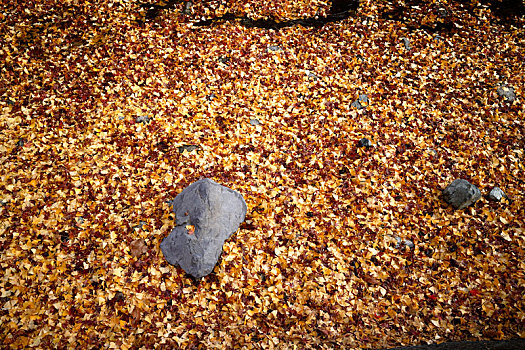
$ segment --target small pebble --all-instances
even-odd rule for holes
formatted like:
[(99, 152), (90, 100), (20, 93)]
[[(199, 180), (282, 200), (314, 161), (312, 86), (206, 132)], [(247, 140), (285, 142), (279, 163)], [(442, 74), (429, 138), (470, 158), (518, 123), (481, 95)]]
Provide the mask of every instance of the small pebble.
[(406, 50), (410, 50), (411, 48), (410, 42), (409, 39), (405, 38), (401, 38), (401, 40), (402, 40)]
[(408, 247), (411, 248), (411, 249), (415, 247), (414, 243), (410, 240), (406, 239), (402, 242)]
[(364, 108), (361, 104), (359, 100), (354, 101), (351, 105), (351, 107), (354, 107), (358, 109), (362, 109)]
[(198, 145), (182, 145), (184, 146), (180, 146), (177, 148), (179, 153), (184, 153), (182, 152), (186, 151), (190, 152), (196, 150), (200, 148)]
[(360, 102), (368, 103), (369, 101), (368, 96), (365, 94), (360, 94), (358, 99), (359, 99)]
[(506, 197), (505, 193), (498, 187), (494, 187), (490, 192), (489, 194), (489, 198), (494, 201), (499, 201), (503, 198)]
[(395, 248), (398, 249), (402, 241), (400, 237), (396, 236), (393, 238), (395, 238), (397, 242)]
[(364, 147), (368, 148), (372, 147), (372, 144), (370, 140), (366, 138), (362, 138), (358, 143), (358, 147)]
[(307, 71), (307, 76), (311, 78), (317, 79), (318, 77), (313, 73), (309, 71)]
[(135, 119), (136, 123), (144, 123), (144, 124), (150, 121), (151, 119), (150, 117), (146, 116), (140, 116)]

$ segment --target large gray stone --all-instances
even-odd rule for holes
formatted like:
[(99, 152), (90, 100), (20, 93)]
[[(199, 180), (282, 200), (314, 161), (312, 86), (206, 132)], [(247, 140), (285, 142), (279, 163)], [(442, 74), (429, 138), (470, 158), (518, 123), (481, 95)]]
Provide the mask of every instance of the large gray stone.
[(451, 205), (456, 209), (462, 209), (467, 207), (475, 202), (481, 198), (481, 193), (479, 189), (474, 185), (463, 179), (456, 179), (443, 190), (443, 198), (445, 202)]
[(162, 242), (160, 246), (164, 256), (170, 264), (179, 266), (186, 272), (195, 278), (201, 278), (212, 272), (220, 256), (224, 242), (234, 233), (245, 219), (247, 208), (244, 198), (241, 194), (206, 178), (198, 181), (185, 188), (173, 201), (173, 207), (176, 217), (176, 226), (173, 230)]

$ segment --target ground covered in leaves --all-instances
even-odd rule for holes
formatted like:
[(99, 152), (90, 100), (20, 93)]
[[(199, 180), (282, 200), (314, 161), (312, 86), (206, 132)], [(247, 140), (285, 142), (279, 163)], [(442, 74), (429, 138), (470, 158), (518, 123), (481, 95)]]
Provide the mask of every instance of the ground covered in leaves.
[[(1, 3), (0, 161), (0, 341), (3, 348), (203, 348), (379, 348), (444, 341), (525, 337), (524, 120), (525, 33), (523, 19), (501, 20), (484, 4), (428, 1), (400, 12), (384, 2), (362, 1), (358, 11), (345, 20), (309, 28), (298, 25), (275, 30), (245, 27), (240, 20), (221, 21), (195, 28), (192, 22), (222, 15), (228, 11), (257, 18), (282, 19), (325, 16), (330, 6), (326, 2), (276, 1), (203, 2), (188, 9), (182, 3), (147, 18), (147, 9), (132, 1), (35, 1)], [(184, 187), (205, 176), (242, 193), (250, 210), (243, 226), (228, 240), (214, 273), (196, 282), (166, 263), (158, 246), (175, 224), (169, 203)], [(456, 212), (439, 198), (443, 188), (458, 177), (477, 185), (485, 196), (472, 207)], [(498, 96), (496, 87), (503, 83), (514, 87), (517, 98), (513, 103)], [(485, 197), (493, 186), (499, 186), (510, 198), (495, 203)], [(361, 94), (368, 96), (363, 109), (351, 105)], [(373, 147), (357, 147), (361, 138), (369, 138)]]

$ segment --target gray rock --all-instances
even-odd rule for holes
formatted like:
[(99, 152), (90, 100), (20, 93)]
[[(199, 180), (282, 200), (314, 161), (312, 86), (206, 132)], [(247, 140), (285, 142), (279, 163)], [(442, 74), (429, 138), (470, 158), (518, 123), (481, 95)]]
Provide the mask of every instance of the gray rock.
[(198, 181), (185, 188), (173, 201), (173, 207), (176, 217), (176, 226), (173, 230), (162, 242), (160, 246), (164, 256), (170, 264), (179, 266), (187, 273), (196, 278), (204, 277), (212, 272), (220, 256), (224, 242), (236, 231), (246, 216), (247, 208), (244, 198), (240, 193), (218, 184), (210, 179), (205, 178)]
[(501, 85), (497, 88), (497, 92), (500, 97), (503, 97), (510, 102), (514, 102), (516, 98), (514, 88), (504, 84), (502, 85)]
[(141, 123), (145, 124), (151, 120), (152, 119), (148, 116), (138, 116), (135, 120), (136, 123)]
[(268, 45), (267, 51), (280, 51), (282, 50), (281, 47), (280, 47), (276, 45), (270, 45), (269, 47)]
[(402, 41), (404, 45), (406, 50), (410, 50), (411, 48), (410, 42), (408, 38), (403, 37), (402, 39), (401, 37), (401, 41)]
[(456, 209), (461, 209), (465, 208), (474, 203), (481, 198), (481, 192), (476, 186), (471, 184), (467, 181), (463, 179), (456, 179), (443, 190), (442, 195), (445, 202), (451, 205)]
[(396, 244), (395, 248), (397, 249), (399, 248), (401, 243), (402, 243), (402, 239), (400, 237), (396, 236), (394, 237), (396, 240)]
[(259, 125), (260, 125), (260, 121), (256, 119), (250, 119), (250, 124), (254, 126)]
[(192, 152), (192, 151), (200, 149), (200, 146), (196, 145), (184, 145), (177, 147), (179, 153), (183, 153), (185, 151)]
[(411, 240), (405, 239), (403, 242), (407, 247), (411, 249), (415, 247), (414, 243)]
[(309, 71), (307, 71), (307, 76), (314, 79), (318, 79), (317, 75), (316, 75), (313, 73)]
[(495, 187), (490, 191), (489, 196), (490, 199), (495, 201), (499, 201), (503, 198), (505, 198), (507, 197), (505, 193), (498, 187)]
[[(369, 100), (368, 96), (365, 94), (360, 94), (357, 100), (352, 103), (351, 105), (352, 107), (356, 107), (358, 109), (364, 109), (366, 104), (368, 104)], [(364, 103), (365, 105), (363, 105)]]
[(351, 103), (351, 107), (354, 107), (358, 109), (362, 109), (364, 108), (359, 101), (360, 100), (357, 100)]

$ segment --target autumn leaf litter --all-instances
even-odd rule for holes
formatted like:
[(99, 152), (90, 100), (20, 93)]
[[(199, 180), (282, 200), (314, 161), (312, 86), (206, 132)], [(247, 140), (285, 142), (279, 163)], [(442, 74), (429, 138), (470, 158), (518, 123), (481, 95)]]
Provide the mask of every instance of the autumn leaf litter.
[[(0, 136), (1, 171), (0, 232), (2, 278), (0, 284), (0, 339), (5, 348), (155, 348), (290, 348), (378, 348), (450, 340), (525, 338), (524, 194), (523, 19), (514, 25), (500, 23), (487, 7), (464, 8), (450, 1), (448, 12), (453, 29), (434, 33), (429, 28), (443, 19), (435, 12), (415, 9), (404, 23), (388, 19), (389, 8), (363, 2), (355, 16), (317, 28), (295, 26), (274, 30), (243, 27), (237, 19), (194, 28), (192, 20), (222, 15), (228, 10), (215, 2), (193, 6), (192, 14), (182, 14), (182, 3), (148, 21), (142, 8), (128, 1), (68, 2), (44, 1), (1, 5), (2, 62)], [(245, 224), (225, 243), (223, 255), (213, 274), (197, 282), (165, 262), (158, 245), (175, 225), (169, 202), (184, 188), (204, 176), (242, 193), (249, 207)], [(310, 6), (285, 0), (273, 2), (232, 2), (231, 11), (258, 18), (298, 18), (325, 15), (329, 5), (320, 1)], [(463, 178), (479, 187), (484, 197), (474, 205), (456, 212), (440, 200), (441, 191), (455, 178)], [(497, 93), (502, 83), (512, 87), (516, 98), (512, 103)], [(496, 202), (487, 196), (496, 185), (509, 197)], [(365, 94), (368, 99), (362, 109), (351, 105)], [(371, 145), (358, 147), (365, 137)]]

